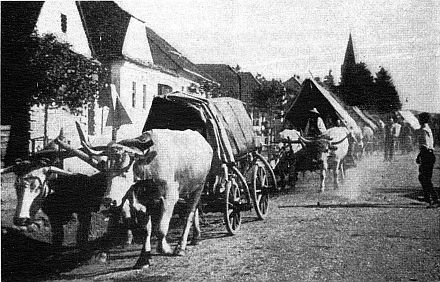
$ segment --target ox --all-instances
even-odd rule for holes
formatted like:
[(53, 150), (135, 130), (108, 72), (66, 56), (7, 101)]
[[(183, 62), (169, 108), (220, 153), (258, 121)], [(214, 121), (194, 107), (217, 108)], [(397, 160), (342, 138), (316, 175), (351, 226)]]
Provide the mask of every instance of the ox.
[(73, 213), (77, 214), (79, 225), (77, 235), (77, 243), (80, 247), (84, 247), (88, 240), (88, 234), (90, 226), (91, 217), (91, 213), (99, 211), (101, 202), (105, 192), (106, 188), (105, 174), (99, 173), (92, 176), (71, 173), (53, 166), (48, 166), (45, 160), (32, 161), (23, 161), (8, 169), (17, 175), (15, 186), (17, 198), (16, 214), (14, 218), (14, 225), (22, 229), (33, 230), (38, 223), (35, 219), (36, 213), (41, 209), (47, 216), (51, 225), (52, 237), (52, 241), (55, 248), (61, 248), (64, 238), (63, 226), (69, 222)]
[[(194, 218), (197, 213), (197, 207), (208, 174), (210, 170), (213, 153), (211, 146), (198, 132), (190, 130), (180, 131), (174, 131), (166, 129), (154, 129), (145, 133), (137, 139), (125, 140), (115, 143), (110, 143), (105, 151), (93, 151), (83, 139), (82, 143), (88, 153), (92, 156), (107, 155), (106, 171), (107, 177), (107, 189), (104, 201), (105, 205), (113, 207), (121, 207), (126, 199), (134, 195), (140, 208), (143, 206), (148, 217), (152, 206), (157, 206), (154, 202), (159, 202), (160, 211), (158, 220), (159, 224), (157, 232), (158, 241), (158, 251), (168, 254), (172, 253), (171, 248), (167, 242), (166, 237), (175, 205), (180, 198), (184, 198), (189, 207), (186, 217), (186, 223), (179, 243), (176, 247), (174, 254), (182, 256), (187, 244), (187, 238)], [(139, 268), (148, 267), (151, 248), (150, 244), (151, 224), (149, 219), (146, 225), (147, 230), (142, 250), (135, 267)], [(156, 191), (156, 193), (135, 194), (138, 186), (145, 182), (135, 183), (147, 179), (150, 187), (144, 191)]]
[(364, 146), (364, 151), (366, 155), (372, 155), (374, 150), (375, 136), (372, 128), (368, 126), (364, 126), (362, 129), (363, 139), (364, 137), (364, 142), (365, 148)]
[(297, 155), (303, 155), (298, 157), (302, 160), (317, 160), (317, 168), (320, 169), (320, 187), (321, 191), (325, 191), (325, 180), (328, 169), (332, 169), (334, 173), (334, 186), (336, 190), (339, 185), (339, 170), (344, 175), (343, 161), (348, 151), (349, 146), (348, 139), (350, 133), (348, 131), (345, 127), (333, 127), (324, 132), (319, 138), (311, 140), (304, 138), (300, 136), (299, 139), (304, 147), (305, 150), (300, 151)]

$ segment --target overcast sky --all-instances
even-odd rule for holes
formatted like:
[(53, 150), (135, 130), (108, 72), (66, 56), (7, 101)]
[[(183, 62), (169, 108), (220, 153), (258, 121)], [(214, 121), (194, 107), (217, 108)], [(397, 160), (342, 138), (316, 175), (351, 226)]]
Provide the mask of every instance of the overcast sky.
[(216, 0), (167, 0), (125, 1), (116, 1), (132, 14), (143, 20), (155, 31), (194, 63), (222, 63), (234, 66), (239, 65), (245, 71), (260, 73), (269, 79), (274, 78), (285, 80), (296, 74), (304, 78), (311, 72), (315, 76), (325, 77), (331, 69), (338, 83), (340, 78), (340, 71), (350, 31), (353, 37), (356, 60), (366, 62), (373, 74), (378, 71), (379, 66), (383, 66), (391, 73), (405, 108), (440, 112), (440, 0), (396, 0), (392, 1), (374, 0), (285, 0), (250, 0), (246, 1)]

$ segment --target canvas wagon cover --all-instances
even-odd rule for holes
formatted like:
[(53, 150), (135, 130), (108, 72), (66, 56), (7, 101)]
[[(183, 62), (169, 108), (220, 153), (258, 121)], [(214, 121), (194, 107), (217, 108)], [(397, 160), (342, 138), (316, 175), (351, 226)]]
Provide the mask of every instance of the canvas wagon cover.
[(219, 117), (223, 124), (227, 132), (229, 140), (231, 144), (234, 156), (241, 156), (255, 149), (256, 145), (253, 130), (252, 122), (242, 102), (239, 100), (227, 97), (222, 97), (220, 98), (214, 98), (210, 100), (215, 106), (219, 114)]
[(336, 115), (351, 132), (358, 133), (362, 131), (353, 119), (344, 108), (340, 101), (331, 93), (318, 84), (312, 79), (305, 79), (300, 93), (285, 115), (286, 119), (290, 121), (299, 129), (304, 130), (309, 115), (308, 111), (313, 108), (317, 108), (317, 109), (323, 117)]
[(417, 118), (411, 112), (407, 110), (400, 110), (402, 111), (398, 111), (398, 112), (405, 121), (410, 124), (411, 127), (416, 130), (421, 128), (419, 127), (421, 127), (419, 122)]

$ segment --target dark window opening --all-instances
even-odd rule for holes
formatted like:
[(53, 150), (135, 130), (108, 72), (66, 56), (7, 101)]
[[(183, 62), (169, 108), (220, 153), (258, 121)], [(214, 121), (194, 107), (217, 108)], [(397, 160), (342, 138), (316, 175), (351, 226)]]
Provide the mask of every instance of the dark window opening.
[(173, 91), (172, 87), (171, 87), (167, 85), (162, 84), (158, 84), (158, 95), (164, 95), (172, 92)]
[(146, 105), (147, 95), (146, 86), (144, 83), (143, 88), (143, 109), (146, 109)]
[(64, 33), (68, 32), (67, 31), (67, 16), (63, 14), (61, 14), (61, 31)]
[(136, 104), (136, 82), (132, 82), (132, 107), (135, 108)]

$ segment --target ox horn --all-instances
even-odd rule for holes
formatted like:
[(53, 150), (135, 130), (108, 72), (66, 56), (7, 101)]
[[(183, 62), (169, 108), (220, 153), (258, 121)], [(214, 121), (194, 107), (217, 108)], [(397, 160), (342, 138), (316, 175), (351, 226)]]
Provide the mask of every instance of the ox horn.
[(62, 175), (73, 175), (74, 173), (58, 168), (59, 167), (50, 166), (48, 170), (48, 172), (55, 173)]
[(76, 121), (76, 126), (80, 139), (82, 145), (84, 149), (89, 155), (98, 156), (103, 156), (105, 151), (101, 151), (93, 150), (91, 144), (86, 140), (85, 135), (82, 129), (80, 124)]
[(299, 135), (298, 137), (300, 138), (298, 139), (304, 143), (312, 143), (313, 141), (303, 137)]
[(4, 168), (0, 169), (0, 173), (2, 174), (12, 172), (16, 165), (11, 165), (11, 166)]
[(85, 153), (79, 150), (74, 148), (70, 145), (56, 138), (55, 141), (61, 147), (71, 152), (81, 159), (89, 164), (93, 167), (99, 170), (101, 170), (101, 169), (97, 162), (88, 155)]

